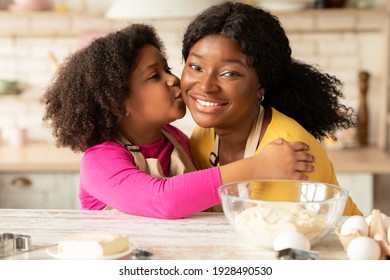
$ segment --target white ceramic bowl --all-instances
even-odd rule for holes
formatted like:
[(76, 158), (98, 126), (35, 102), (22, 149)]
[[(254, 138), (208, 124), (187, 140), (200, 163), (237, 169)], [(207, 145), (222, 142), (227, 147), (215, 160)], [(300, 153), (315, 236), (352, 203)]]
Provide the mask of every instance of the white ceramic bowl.
[(286, 180), (257, 180), (253, 181), (245, 181), (227, 184), (220, 187), (219, 192), (222, 202), (223, 211), (228, 220), (235, 230), (248, 241), (255, 245), (265, 248), (271, 249), (275, 238), (278, 234), (287, 231), (296, 231), (300, 232), (306, 236), (312, 245), (318, 242), (328, 234), (335, 226), (342, 214), (348, 197), (348, 191), (344, 188), (334, 185), (317, 182)]

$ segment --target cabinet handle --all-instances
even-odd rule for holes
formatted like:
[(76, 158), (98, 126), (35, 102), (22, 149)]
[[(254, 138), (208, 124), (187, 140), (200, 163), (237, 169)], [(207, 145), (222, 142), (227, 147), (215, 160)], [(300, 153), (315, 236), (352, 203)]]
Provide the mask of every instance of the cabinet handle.
[(25, 177), (16, 177), (18, 178), (14, 178), (11, 182), (12, 186), (19, 187), (30, 187), (32, 185), (32, 181), (29, 179)]

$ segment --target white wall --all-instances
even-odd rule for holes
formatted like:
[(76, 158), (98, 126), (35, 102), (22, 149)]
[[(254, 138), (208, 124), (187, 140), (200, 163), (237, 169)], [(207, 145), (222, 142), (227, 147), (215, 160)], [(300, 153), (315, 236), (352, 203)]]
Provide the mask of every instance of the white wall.
[[(102, 17), (74, 15), (62, 15), (44, 14), (37, 16), (1, 12), (0, 19), (0, 78), (16, 78), (21, 82), (25, 90), (20, 97), (0, 97), (0, 132), (11, 125), (18, 124), (28, 127), (28, 136), (31, 141), (52, 141), (51, 135), (48, 129), (42, 126), (41, 118), (43, 110), (38, 101), (39, 97), (55, 71), (55, 65), (49, 58), (49, 52), (54, 53), (60, 61), (68, 54), (76, 49), (80, 43), (81, 34), (88, 31), (111, 30), (117, 29), (127, 23), (107, 20)], [(368, 70), (371, 74), (369, 93), (370, 121), (370, 142), (375, 144), (378, 119), (377, 109), (380, 104), (381, 100), (376, 97), (384, 78), (382, 74), (384, 48), (386, 44), (382, 31), (383, 25), (382, 18), (377, 16), (367, 17), (356, 15), (343, 15), (328, 17), (316, 17), (312, 15), (300, 16), (281, 14), (280, 19), (288, 33), (295, 58), (311, 63), (320, 65), (324, 70), (344, 81), (345, 103), (357, 109), (358, 99), (357, 75), (359, 70)], [(146, 22), (155, 25), (166, 45), (169, 62), (175, 73), (180, 76), (182, 67), (181, 54), (181, 40), (183, 32), (188, 20), (167, 20), (161, 21), (151, 20)], [(92, 1), (87, 1), (89, 9), (98, 13), (104, 11), (111, 1)], [(177, 122), (178, 126), (189, 134), (194, 124), (191, 118), (188, 114), (184, 119)], [(78, 0), (68, 0), (77, 4)]]

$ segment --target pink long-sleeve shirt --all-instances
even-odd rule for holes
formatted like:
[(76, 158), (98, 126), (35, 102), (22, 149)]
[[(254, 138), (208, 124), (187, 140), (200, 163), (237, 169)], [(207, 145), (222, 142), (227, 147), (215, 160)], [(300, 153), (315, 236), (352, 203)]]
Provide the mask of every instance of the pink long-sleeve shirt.
[[(138, 169), (131, 154), (121, 145), (115, 142), (108, 141), (90, 148), (86, 151), (81, 161), (79, 195), (82, 209), (100, 210), (108, 205), (122, 212), (130, 214), (157, 218), (174, 219), (186, 217), (206, 209), (220, 203), (217, 190), (221, 183), (220, 173), (217, 167), (189, 173), (165, 179), (155, 178)], [(174, 148), (172, 144), (165, 136), (159, 141), (149, 145), (139, 146), (145, 158), (157, 158), (161, 164), (165, 174), (169, 174), (171, 154)], [(189, 155), (189, 144), (188, 137), (175, 127), (168, 125), (163, 128), (174, 136)]]

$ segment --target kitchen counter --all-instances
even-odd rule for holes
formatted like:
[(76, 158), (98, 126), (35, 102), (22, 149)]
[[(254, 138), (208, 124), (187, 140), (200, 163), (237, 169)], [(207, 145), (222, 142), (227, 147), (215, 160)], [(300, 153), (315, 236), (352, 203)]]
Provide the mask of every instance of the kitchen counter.
[[(57, 243), (68, 235), (76, 232), (107, 231), (125, 234), (129, 236), (133, 248), (149, 251), (153, 254), (152, 259), (159, 260), (238, 260), (260, 259), (275, 260), (275, 252), (271, 249), (262, 249), (251, 245), (234, 232), (223, 213), (217, 213), (203, 212), (184, 219), (172, 220), (155, 219), (128, 215), (115, 210), (107, 211), (75, 210), (30, 210), (0, 209), (0, 233), (9, 233), (30, 235), (34, 250), (6, 258), (9, 259), (52, 259), (46, 252), (47, 247)], [(320, 253), (320, 259), (329, 259), (333, 260), (348, 259), (336, 234), (332, 232), (311, 249)]]
[[(33, 171), (78, 171), (82, 153), (74, 153), (68, 149), (54, 147), (54, 144), (42, 143), (31, 143), (19, 148), (5, 145), (0, 145), (0, 172)], [(329, 150), (328, 154), (334, 165), (336, 172), (363, 172), (377, 174), (390, 174), (390, 155), (376, 148), (370, 147), (361, 148), (334, 150)]]
[(328, 153), (329, 157), (333, 163), (336, 172), (361, 172), (377, 174), (390, 174), (390, 154), (386, 154), (385, 152), (377, 148), (371, 147), (366, 147), (362, 148), (357, 148), (334, 150), (329, 150)]
[(30, 143), (21, 147), (14, 147), (6, 145), (0, 145), (0, 172), (31, 172), (41, 171), (45, 172), (49, 171), (58, 172), (78, 172), (82, 153), (73, 153), (70, 149), (58, 148), (53, 144), (47, 143)]

